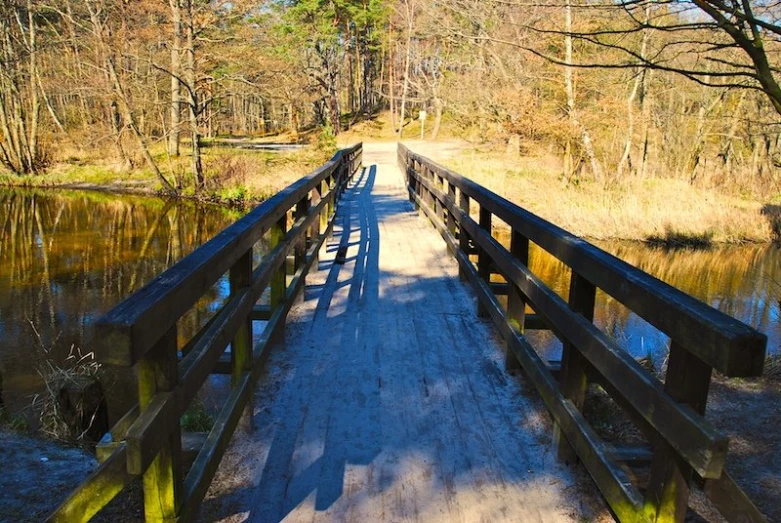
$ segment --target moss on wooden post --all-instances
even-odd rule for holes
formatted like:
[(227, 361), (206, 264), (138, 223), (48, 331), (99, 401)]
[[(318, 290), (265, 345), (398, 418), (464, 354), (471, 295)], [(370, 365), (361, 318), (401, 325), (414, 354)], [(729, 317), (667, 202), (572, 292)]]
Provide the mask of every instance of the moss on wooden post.
[[(286, 263), (284, 260), (281, 265), (272, 278), (270, 285), (270, 304), (272, 312), (281, 305), (285, 298), (286, 290)], [(273, 250), (284, 241), (287, 229), (287, 212), (271, 227), (270, 249)]]
[[(646, 515), (657, 522), (664, 523), (679, 523), (684, 521), (688, 504), (689, 486), (692, 476), (692, 469), (675, 451), (669, 444), (660, 440), (655, 444), (654, 455), (644, 505)], [(695, 356), (674, 340), (671, 345), (665, 382), (665, 391), (677, 401), (687, 404), (704, 416), (713, 368)]]
[[(239, 326), (231, 343), (231, 382), (233, 389), (241, 383), (242, 373), (252, 371), (252, 322), (249, 316)], [(231, 296), (239, 291), (250, 287), (252, 282), (252, 248), (231, 267), (229, 276)], [(248, 403), (248, 428), (252, 430), (253, 403), (253, 392), (250, 388)]]
[[(181, 431), (178, 424), (167, 438), (160, 451), (144, 474), (143, 481), (145, 518), (147, 522), (168, 521), (175, 521), (181, 502)], [(157, 393), (173, 390), (177, 383), (177, 341), (176, 329), (174, 325), (137, 364), (139, 404), (141, 413), (147, 408)]]

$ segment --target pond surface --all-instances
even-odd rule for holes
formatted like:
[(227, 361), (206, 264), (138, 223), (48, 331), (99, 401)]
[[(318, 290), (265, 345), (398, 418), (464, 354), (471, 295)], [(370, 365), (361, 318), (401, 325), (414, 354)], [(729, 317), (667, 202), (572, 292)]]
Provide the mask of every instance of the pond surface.
[[(596, 242), (599, 247), (646, 272), (768, 335), (768, 353), (778, 353), (781, 340), (780, 306), (781, 294), (781, 249), (774, 245), (719, 246), (703, 250), (653, 248), (639, 242)], [(636, 357), (650, 356), (657, 366), (661, 365), (669, 347), (669, 339), (649, 324), (608, 295), (598, 290), (595, 311), (594, 323)], [(530, 269), (566, 300), (569, 284), (570, 270), (544, 250), (532, 245), (530, 256)], [(553, 359), (558, 357), (561, 345), (551, 334), (539, 332), (529, 335), (539, 352)]]
[[(166, 202), (157, 198), (108, 194), (95, 192), (0, 189), (0, 369), (4, 401), (11, 410), (33, 416), (30, 407), (33, 397), (43, 389), (39, 372), (49, 364), (63, 365), (69, 354), (88, 353), (93, 322), (96, 318), (219, 232), (237, 218), (238, 214), (216, 206), (202, 206), (187, 202)], [(180, 336), (189, 338), (204, 321), (209, 310), (217, 307), (227, 293), (227, 282), (221, 282), (179, 323)], [(117, 390), (113, 398), (109, 390), (109, 407), (112, 421), (134, 402), (134, 378), (126, 373), (110, 373), (110, 387)]]
[[(186, 202), (165, 202), (155, 198), (97, 193), (0, 189), (0, 370), (3, 399), (10, 410), (31, 412), (31, 399), (43, 389), (38, 370), (49, 362), (61, 364), (74, 349), (88, 350), (94, 319), (236, 220), (240, 214), (217, 207), (201, 206)], [(778, 302), (781, 297), (781, 251), (775, 246), (758, 245), (719, 247), (706, 251), (653, 249), (637, 243), (602, 242), (598, 245), (611, 253), (769, 335), (768, 352), (778, 352), (781, 339)], [(597, 297), (595, 322), (635, 356), (651, 355), (658, 364), (663, 360), (668, 342), (665, 336), (602, 292)], [(179, 324), (180, 343), (189, 338), (220, 305), (229, 291), (223, 278)], [(563, 296), (567, 295), (569, 271), (559, 262), (539, 248), (533, 248), (530, 259), (531, 270)], [(135, 402), (135, 377), (126, 371), (108, 373), (109, 410), (112, 422)], [(539, 332), (530, 333), (531, 342), (546, 356), (555, 359), (561, 346), (549, 333)]]

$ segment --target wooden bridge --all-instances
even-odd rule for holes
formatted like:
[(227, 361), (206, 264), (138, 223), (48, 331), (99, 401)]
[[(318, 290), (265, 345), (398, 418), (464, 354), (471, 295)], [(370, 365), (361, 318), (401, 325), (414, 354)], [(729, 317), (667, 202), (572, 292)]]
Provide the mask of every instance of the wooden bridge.
[[(727, 521), (765, 521), (724, 469), (729, 441), (703, 417), (713, 369), (727, 376), (756, 376), (762, 373), (766, 340), (763, 335), (402, 146), (389, 154), (382, 146), (364, 151), (361, 144), (339, 151), (328, 163), (268, 200), (99, 319), (94, 348), (101, 362), (136, 369), (140, 402), (112, 430), (97, 449), (102, 463), (49, 518), (53, 521), (88, 521), (134, 480), (142, 481), (147, 521), (189, 521), (195, 519), (215, 475), (245, 474), (244, 496), (233, 496), (233, 512), (253, 521), (582, 521), (573, 491), (577, 477), (562, 463), (583, 464), (618, 521), (684, 521), (692, 483), (698, 483)], [(614, 298), (671, 338), (668, 369), (663, 384), (592, 322), (597, 288)], [(229, 374), (233, 388), (193, 461), (186, 458), (180, 421), (210, 374)], [(642, 434), (645, 444), (606, 443), (582, 416), (588, 382), (598, 384), (626, 413)], [(177, 341), (177, 321), (227, 272), (231, 295), (203, 328), (182, 347)], [(572, 268), (568, 302), (550, 289), (528, 267), (530, 241)], [(524, 335), (530, 329), (548, 329), (564, 343), (561, 362), (543, 361)], [(264, 237), (270, 241), (270, 251), (255, 265), (252, 252)], [(538, 416), (537, 394), (553, 419), (552, 431)], [(245, 411), (245, 428), (235, 435), (250, 444), (228, 448)], [(507, 246), (497, 239), (504, 228), (510, 239)]]

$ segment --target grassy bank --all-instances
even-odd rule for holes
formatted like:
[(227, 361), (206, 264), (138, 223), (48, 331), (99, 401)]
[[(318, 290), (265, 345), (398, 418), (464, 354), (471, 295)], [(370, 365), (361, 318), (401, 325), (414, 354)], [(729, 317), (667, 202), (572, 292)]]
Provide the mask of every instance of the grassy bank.
[(543, 155), (511, 159), (502, 151), (496, 151), (496, 147), (465, 145), (460, 152), (452, 154), (453, 147), (440, 152), (433, 145), (421, 143), (412, 148), (489, 188), (534, 213), (580, 236), (601, 240), (608, 239), (640, 240), (658, 244), (701, 247), (714, 243), (769, 242), (776, 237), (778, 221), (781, 211), (771, 203), (729, 194), (718, 190), (696, 187), (682, 180), (661, 178), (631, 178), (608, 185), (590, 181), (566, 182), (562, 180), (560, 161), (555, 157)]
[[(333, 154), (333, 150), (327, 150), (312, 146), (306, 146), (299, 150), (287, 152), (273, 152), (249, 150), (206, 142), (202, 156), (205, 181), (203, 189), (196, 191), (194, 180), (189, 171), (190, 157), (184, 154), (177, 158), (170, 157), (161, 149), (155, 150), (155, 160), (169, 181), (178, 188), (180, 195), (187, 198), (239, 206), (254, 204), (264, 200), (323, 163)], [(93, 151), (68, 150), (42, 174), (20, 176), (0, 171), (0, 185), (23, 187), (64, 188), (99, 190), (145, 194), (155, 194), (161, 191), (162, 187), (152, 170), (145, 164), (138, 162), (138, 166), (129, 168), (112, 160), (110, 155), (101, 157)], [(184, 143), (181, 151), (187, 151)]]

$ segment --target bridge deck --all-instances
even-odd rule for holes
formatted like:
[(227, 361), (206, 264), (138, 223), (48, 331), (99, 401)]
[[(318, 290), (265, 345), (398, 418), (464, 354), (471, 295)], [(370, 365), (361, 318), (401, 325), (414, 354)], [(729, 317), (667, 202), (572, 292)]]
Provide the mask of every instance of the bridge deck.
[[(458, 279), (457, 267), (434, 228), (412, 210), (395, 159), (395, 147), (365, 145), (364, 165), (373, 165), (359, 173), (341, 203), (335, 236), (321, 255), (320, 268), (309, 276), (304, 300), (294, 307), (288, 321), (285, 346), (276, 349), (257, 391), (253, 434), (238, 430), (202, 510), (202, 517), (269, 521), (424, 521), (570, 521), (584, 517), (572, 474), (555, 463), (540, 407), (525, 398), (517, 381), (502, 371), (502, 352), (487, 323), (476, 319), (474, 299)], [(345, 265), (333, 264), (339, 244), (349, 246)]]

